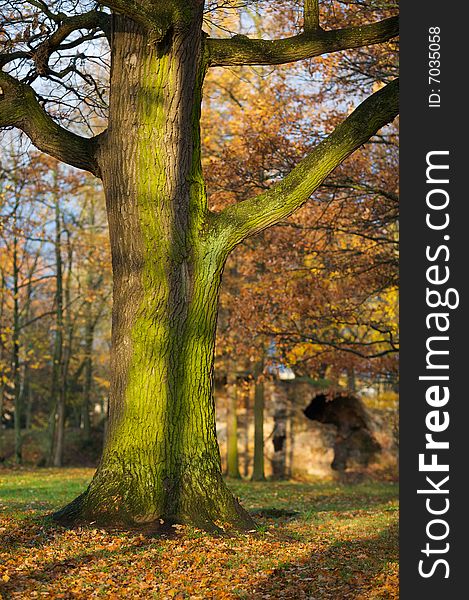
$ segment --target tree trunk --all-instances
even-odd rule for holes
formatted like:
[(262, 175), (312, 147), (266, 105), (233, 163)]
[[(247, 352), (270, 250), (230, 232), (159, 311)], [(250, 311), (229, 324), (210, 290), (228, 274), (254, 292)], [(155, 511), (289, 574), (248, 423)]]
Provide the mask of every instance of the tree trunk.
[(290, 480), (293, 477), (294, 471), (295, 436), (295, 418), (297, 403), (298, 387), (296, 381), (291, 381), (287, 389), (288, 411), (288, 435), (287, 439), (288, 445), (288, 464), (287, 475)]
[(356, 391), (356, 380), (355, 371), (353, 367), (354, 366), (347, 368), (346, 372), (347, 378), (347, 388), (349, 392), (355, 393)]
[(14, 390), (14, 424), (15, 440), (14, 451), (16, 464), (22, 464), (22, 439), (21, 424), (23, 411), (22, 406), (20, 361), (19, 352), (20, 354), (20, 322), (19, 299), (19, 268), (18, 251), (17, 220), (18, 202), (16, 202), (14, 212), (14, 225), (15, 231), (13, 241), (13, 339), (12, 375)]
[(93, 317), (91, 313), (91, 304), (88, 302), (86, 306), (85, 343), (85, 355), (84, 378), (83, 394), (81, 412), (81, 421), (83, 428), (83, 438), (85, 441), (89, 441), (91, 437), (90, 405), (93, 374), (93, 366), (92, 353), (94, 337), (94, 326)]
[[(6, 284), (4, 270), (0, 265), (1, 284), (0, 289), (0, 325), (4, 327), (4, 315)], [(0, 379), (0, 430), (2, 429), (4, 401), (6, 384), (6, 373)], [(0, 366), (5, 368), (6, 371), (6, 344), (2, 343), (0, 345)]]
[[(64, 418), (64, 409), (63, 402), (64, 398), (62, 390), (63, 352), (63, 274), (61, 240), (61, 216), (57, 185), (55, 185), (55, 240), (54, 245), (56, 264), (55, 314), (55, 329), (52, 374), (49, 431), (49, 449), (48, 464), (60, 467), (62, 453)], [(57, 182), (57, 173), (54, 173), (54, 181)]]
[(54, 444), (52, 463), (54, 467), (62, 467), (64, 440), (65, 416), (65, 404), (62, 390), (60, 390), (58, 403), (55, 417), (56, 421)]
[(31, 382), (31, 369), (27, 363), (25, 366), (25, 387), (26, 391), (25, 398), (25, 407), (24, 411), (25, 415), (25, 429), (29, 431), (32, 425), (33, 403), (33, 392)]
[(237, 392), (238, 389), (234, 363), (228, 360), (228, 367), (229, 371), (227, 375), (228, 382), (227, 385), (227, 458), (227, 469), (226, 473), (228, 477), (237, 479), (241, 478), (239, 467), (238, 438)]
[[(32, 418), (32, 407), (33, 397), (31, 381), (31, 370), (29, 362), (29, 357), (33, 350), (33, 342), (28, 340), (26, 347), (25, 357), (23, 363), (23, 381), (20, 404), (24, 415), (25, 430), (30, 430)], [(28, 278), (26, 289), (26, 296), (23, 309), (24, 320), (27, 324), (31, 317), (31, 307), (33, 295), (33, 281), (38, 261), (38, 253), (32, 267), (30, 268)]]
[(264, 450), (264, 386), (263, 373), (264, 365), (262, 360), (255, 372), (254, 405), (254, 461), (252, 481), (265, 481)]
[(272, 436), (272, 440), (274, 451), (271, 461), (272, 465), (272, 479), (277, 480), (282, 480), (286, 478), (287, 438), (287, 416), (286, 393), (286, 384), (277, 380), (275, 383), (275, 390), (272, 395), (272, 402), (274, 406), (274, 427)]
[(179, 28), (171, 28), (160, 42), (137, 24), (122, 16), (113, 16), (110, 110), (108, 132), (101, 149), (100, 164), (107, 204), (114, 276), (113, 295), (111, 372), (108, 428), (101, 462), (87, 491), (54, 516), (61, 522), (92, 521), (114, 525), (156, 527), (162, 521), (190, 523), (212, 531), (221, 525), (251, 530), (253, 522), (228, 490), (222, 478), (220, 456), (216, 436), (213, 379), (214, 348), (219, 290), (226, 253), (206, 232), (209, 218), (201, 170), (199, 125), (201, 89), (204, 71), (200, 8), (195, 8), (191, 23)]
[(244, 426), (243, 430), (244, 442), (243, 473), (244, 477), (248, 477), (249, 473), (250, 463), (249, 440), (249, 434), (250, 398), (251, 386), (247, 382), (243, 382), (242, 389), (244, 400), (244, 415), (245, 413)]
[[(99, 309), (97, 318), (93, 314), (91, 298), (87, 297), (85, 308), (85, 324), (84, 347), (84, 380), (81, 413), (81, 424), (83, 428), (83, 439), (88, 442), (91, 438), (91, 425), (90, 412), (91, 394), (93, 379), (93, 354), (94, 332), (100, 313)], [(86, 290), (88, 297), (92, 294), (95, 282), (93, 276), (93, 269), (90, 261), (92, 249), (88, 258), (88, 268), (86, 276)], [(90, 202), (88, 227), (94, 232), (96, 223), (95, 216), (95, 202), (93, 196)], [(93, 235), (92, 242), (95, 241)]]
[[(60, 319), (65, 336), (65, 343), (62, 350), (62, 357), (59, 374), (59, 386), (54, 447), (53, 460), (53, 466), (57, 467), (61, 467), (63, 463), (63, 457), (65, 437), (65, 424), (68, 388), (68, 375), (72, 349), (73, 333), (73, 327), (70, 308), (71, 304), (71, 279), (73, 263), (73, 251), (70, 241), (70, 233), (65, 229), (65, 225), (59, 214), (58, 225), (62, 224), (67, 236), (67, 265), (64, 294), (65, 306), (65, 314)], [(58, 252), (61, 253), (60, 241), (61, 237), (59, 228), (58, 244)], [(63, 288), (62, 273), (60, 277), (61, 281), (60, 288)]]
[(0, 381), (0, 430), (2, 429), (3, 423), (3, 418), (4, 402), (5, 388), (5, 384), (2, 379), (2, 381)]

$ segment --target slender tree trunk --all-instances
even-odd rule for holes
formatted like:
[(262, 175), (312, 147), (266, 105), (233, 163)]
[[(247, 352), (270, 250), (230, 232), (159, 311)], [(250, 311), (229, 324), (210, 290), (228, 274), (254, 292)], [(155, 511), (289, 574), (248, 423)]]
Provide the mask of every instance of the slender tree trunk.
[[(68, 387), (68, 374), (72, 348), (73, 332), (73, 328), (70, 309), (71, 303), (71, 278), (73, 262), (73, 251), (70, 242), (70, 234), (66, 230), (67, 238), (67, 262), (64, 294), (65, 308), (64, 314), (60, 316), (58, 323), (63, 325), (63, 331), (65, 335), (65, 343), (62, 349), (62, 357), (59, 374), (59, 383), (55, 434), (53, 458), (53, 466), (57, 467), (61, 467), (63, 463), (63, 457), (65, 438), (65, 423), (67, 399)], [(58, 219), (58, 223), (61, 227), (58, 238), (58, 252), (61, 256), (60, 233), (63, 223), (63, 221), (59, 212)], [(60, 288), (63, 289), (63, 276), (61, 272), (60, 280), (61, 280)], [(57, 264), (57, 272), (59, 272), (59, 264)], [(63, 266), (60, 259), (60, 267)]]
[(240, 479), (241, 477), (239, 470), (238, 435), (238, 423), (237, 406), (238, 402), (237, 395), (238, 390), (236, 373), (234, 372), (235, 366), (233, 362), (229, 360), (228, 365), (229, 372), (227, 376), (228, 380), (227, 385), (227, 460), (227, 476), (231, 478)]
[[(93, 378), (93, 355), (92, 357), (94, 338), (94, 332), (97, 320), (98, 319), (94, 317), (92, 303), (89, 296), (85, 306), (85, 324), (84, 347), (85, 360), (84, 371), (84, 381), (81, 412), (81, 422), (83, 429), (83, 439), (88, 442), (91, 437), (91, 428), (90, 411), (91, 393)], [(92, 293), (94, 280), (92, 268), (90, 262), (88, 262), (88, 268), (86, 276), (86, 288), (88, 296)], [(91, 231), (94, 231), (95, 225), (95, 208), (94, 199), (91, 198), (89, 210), (89, 219), (88, 224)]]
[(249, 443), (249, 436), (250, 396), (251, 386), (247, 382), (243, 382), (242, 390), (244, 399), (244, 409), (245, 416), (243, 432), (244, 438), (244, 448), (243, 473), (244, 477), (248, 477), (249, 473), (250, 462)]
[(355, 393), (356, 393), (356, 382), (355, 371), (353, 367), (349, 367), (346, 372), (347, 376), (347, 388), (350, 392)]
[[(4, 326), (4, 311), (5, 301), (6, 283), (4, 270), (0, 267), (1, 278), (0, 297), (0, 326)], [(4, 399), (6, 386), (6, 382), (7, 374), (4, 372), (4, 376), (0, 378), (0, 429), (2, 428), (2, 424), (4, 404)], [(6, 343), (0, 343), (0, 365), (6, 365), (7, 360)]]
[(31, 383), (31, 369), (27, 363), (25, 374), (25, 386), (26, 390), (25, 397), (25, 426), (26, 430), (30, 430), (32, 423), (33, 401), (33, 391)]
[(50, 406), (49, 437), (49, 449), (48, 464), (55, 464), (57, 459), (57, 442), (60, 445), (63, 434), (63, 418), (61, 386), (63, 363), (63, 273), (61, 239), (61, 218), (58, 191), (55, 189), (55, 240), (54, 245), (56, 264), (55, 316), (55, 328)]
[(272, 479), (279, 480), (285, 479), (286, 473), (287, 443), (286, 445), (287, 435), (287, 417), (286, 394), (285, 386), (289, 385), (276, 380), (276, 388), (272, 395), (272, 401), (274, 405), (274, 427), (272, 439), (274, 450), (272, 461)]
[(28, 363), (23, 364), (20, 386), (20, 404), (22, 412), (22, 419), (25, 423), (25, 428), (28, 428), (27, 423), (27, 406), (29, 401), (28, 399), (30, 395), (30, 369)]
[(90, 406), (93, 371), (92, 353), (94, 337), (94, 327), (93, 316), (91, 313), (91, 304), (87, 302), (86, 309), (85, 338), (85, 359), (84, 376), (83, 397), (81, 411), (81, 420), (83, 428), (83, 437), (85, 441), (89, 441), (91, 436)]
[(287, 438), (288, 446), (288, 465), (287, 474), (288, 478), (292, 478), (294, 471), (295, 434), (295, 418), (297, 403), (298, 387), (296, 381), (291, 381), (287, 389), (288, 409), (287, 407), (288, 413), (287, 417), (288, 419), (288, 434)]
[(188, 522), (212, 531), (221, 525), (251, 529), (254, 523), (228, 490), (222, 478), (220, 457), (216, 436), (213, 379), (214, 349), (219, 288), (227, 252), (205, 232), (209, 218), (201, 170), (199, 129), (201, 88), (205, 67), (203, 61), (202, 6), (194, 3), (191, 24), (169, 30), (161, 42), (124, 16), (113, 16), (111, 85), (109, 125), (100, 160), (108, 211), (114, 279), (113, 295), (111, 372), (108, 427), (101, 463), (87, 491), (54, 516), (62, 522), (90, 521), (156, 528), (160, 522)]
[(59, 400), (57, 404), (57, 408), (55, 417), (56, 421), (52, 464), (56, 467), (62, 467), (63, 455), (65, 428), (65, 400), (62, 386), (59, 391)]
[(0, 381), (0, 430), (2, 429), (3, 419), (4, 395), (5, 393), (5, 383), (2, 381)]
[(14, 227), (15, 231), (13, 239), (13, 350), (12, 371), (14, 391), (14, 420), (15, 442), (15, 460), (16, 464), (21, 464), (22, 460), (22, 441), (21, 424), (23, 411), (22, 406), (20, 360), (19, 354), (20, 350), (20, 325), (19, 302), (19, 271), (18, 248), (18, 238), (16, 233), (17, 227), (17, 217), (18, 203), (16, 203), (14, 214)]
[[(21, 396), (21, 405), (24, 412), (25, 428), (27, 430), (31, 429), (32, 406), (33, 399), (32, 397), (31, 370), (29, 362), (29, 357), (33, 350), (33, 344), (31, 340), (28, 340), (26, 347), (25, 357), (23, 365), (23, 382)], [(23, 309), (24, 320), (27, 324), (31, 317), (31, 306), (33, 294), (33, 278), (35, 274), (39, 257), (39, 252), (37, 252), (36, 257), (29, 271), (26, 289), (26, 296)]]
[(252, 481), (265, 481), (264, 450), (264, 381), (263, 377), (264, 363), (262, 358), (255, 372), (254, 405), (254, 461)]

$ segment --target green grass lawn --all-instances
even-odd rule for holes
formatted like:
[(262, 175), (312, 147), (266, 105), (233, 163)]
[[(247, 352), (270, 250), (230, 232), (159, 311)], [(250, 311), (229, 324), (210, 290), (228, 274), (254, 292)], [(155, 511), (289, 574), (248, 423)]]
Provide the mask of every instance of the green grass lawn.
[(397, 484), (386, 482), (370, 482), (347, 485), (331, 482), (302, 483), (294, 482), (230, 482), (230, 486), (256, 520), (259, 529), (256, 534), (214, 537), (193, 528), (178, 527), (172, 536), (149, 537), (139, 534), (90, 528), (66, 529), (53, 525), (42, 517), (67, 502), (83, 490), (93, 473), (92, 469), (61, 469), (0, 470), (0, 588), (3, 598), (151, 598), (204, 599), (208, 598), (351, 599), (398, 599), (397, 563), (398, 559), (397, 512)]

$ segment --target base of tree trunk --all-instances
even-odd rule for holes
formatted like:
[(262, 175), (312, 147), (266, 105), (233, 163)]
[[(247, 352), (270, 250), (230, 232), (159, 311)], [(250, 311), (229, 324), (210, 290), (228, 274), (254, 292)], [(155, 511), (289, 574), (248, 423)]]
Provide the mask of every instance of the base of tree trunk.
[(142, 497), (142, 487), (112, 484), (98, 472), (87, 490), (65, 507), (51, 515), (52, 519), (59, 524), (69, 527), (88, 524), (149, 532), (161, 532), (174, 524), (191, 525), (209, 532), (218, 533), (229, 530), (252, 531), (256, 526), (254, 521), (229, 490), (220, 476), (208, 486), (201, 483), (202, 478), (192, 485), (188, 485), (187, 481), (175, 486), (167, 481), (163, 482), (165, 489), (163, 495), (146, 490), (147, 498)]

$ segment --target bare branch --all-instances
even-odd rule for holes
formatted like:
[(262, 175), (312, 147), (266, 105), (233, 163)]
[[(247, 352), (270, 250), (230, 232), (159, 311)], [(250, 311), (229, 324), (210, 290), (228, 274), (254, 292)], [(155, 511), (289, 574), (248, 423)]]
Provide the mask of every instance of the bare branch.
[(329, 53), (385, 42), (397, 36), (399, 32), (398, 17), (393, 17), (371, 24), (336, 30), (325, 31), (319, 28), (309, 28), (302, 34), (288, 38), (275, 40), (251, 39), (242, 35), (237, 35), (229, 39), (217, 39), (211, 38), (207, 40), (210, 66), (259, 65), (277, 65), (302, 60)]
[(51, 21), (55, 21), (58, 24), (61, 20), (61, 15), (53, 12), (49, 8), (46, 3), (41, 0), (28, 0), (29, 4), (36, 7), (48, 17)]
[(99, 170), (95, 156), (97, 143), (103, 134), (90, 139), (79, 136), (65, 129), (55, 122), (40, 104), (33, 89), (28, 85), (18, 81), (6, 73), (0, 71), (0, 127), (16, 127), (24, 132), (31, 140), (38, 149), (68, 164), (89, 171), (99, 177)]
[(67, 18), (63, 20), (58, 29), (34, 50), (32, 56), (35, 61), (38, 73), (42, 75), (46, 75), (48, 70), (48, 61), (51, 54), (60, 47), (60, 45), (72, 32), (82, 29), (101, 29), (109, 39), (110, 33), (110, 18), (108, 14), (98, 11), (89, 11), (89, 12)]

